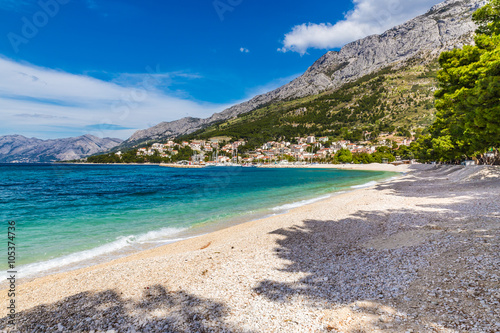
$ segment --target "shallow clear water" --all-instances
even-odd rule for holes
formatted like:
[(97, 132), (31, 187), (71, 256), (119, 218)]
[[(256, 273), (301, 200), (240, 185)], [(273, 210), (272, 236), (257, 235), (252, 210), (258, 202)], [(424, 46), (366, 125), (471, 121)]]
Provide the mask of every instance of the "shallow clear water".
[[(139, 244), (161, 245), (186, 236), (186, 230), (223, 221), (242, 221), (257, 217), (280, 212), (301, 204), (306, 200), (321, 197), (333, 192), (349, 189), (354, 186), (390, 177), (393, 173), (320, 169), (285, 169), (235, 168), (218, 167), (199, 169), (175, 169), (153, 166), (109, 165), (58, 165), (0, 164), (0, 208), (6, 235), (8, 220), (15, 220), (17, 225), (16, 236), (17, 265), (25, 265), (19, 269), (34, 274), (47, 269), (103, 255)], [(7, 269), (6, 260), (1, 263), (1, 269)]]

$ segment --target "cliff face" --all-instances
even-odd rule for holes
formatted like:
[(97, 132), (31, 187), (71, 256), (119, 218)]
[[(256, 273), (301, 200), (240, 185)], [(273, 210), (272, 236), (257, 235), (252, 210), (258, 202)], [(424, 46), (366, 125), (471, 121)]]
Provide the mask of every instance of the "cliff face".
[(98, 153), (106, 151), (120, 144), (123, 141), (119, 139), (106, 138), (102, 139), (91, 135), (86, 135), (78, 137), (52, 140), (44, 140), (33, 138), (29, 138), (19, 135), (0, 136), (0, 163), (22, 162), (26, 163), (49, 162), (61, 161), (78, 159)]
[(346, 45), (338, 52), (330, 51), (318, 60), (301, 76), (289, 83), (271, 92), (257, 96), (248, 101), (229, 108), (206, 119), (186, 118), (171, 122), (164, 122), (148, 129), (138, 131), (122, 144), (128, 147), (150, 140), (161, 140), (191, 133), (212, 123), (229, 119), (256, 109), (262, 105), (277, 101), (314, 95), (330, 89), (336, 89), (363, 76), (377, 71), (388, 66), (403, 66), (408, 60), (417, 58), (424, 62), (434, 59), (443, 51), (472, 43), (475, 26), (472, 20), (472, 13), (478, 8), (485, 4), (486, 0), (448, 0), (431, 8), (427, 13), (391, 29), (380, 35), (373, 35)]

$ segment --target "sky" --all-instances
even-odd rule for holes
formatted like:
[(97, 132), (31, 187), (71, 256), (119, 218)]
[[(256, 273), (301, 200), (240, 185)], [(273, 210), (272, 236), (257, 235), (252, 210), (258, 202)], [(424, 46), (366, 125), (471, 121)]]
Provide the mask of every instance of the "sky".
[(17, 134), (45, 139), (69, 137), (90, 134), (100, 137), (127, 138), (137, 130), (189, 116), (206, 118), (233, 105), (286, 84), (301, 74), (327, 51), (338, 50), (346, 44), (369, 35), (380, 33), (427, 11), (441, 0), (276, 0), (272, 1), (248, 0), (0, 0), (0, 135)]

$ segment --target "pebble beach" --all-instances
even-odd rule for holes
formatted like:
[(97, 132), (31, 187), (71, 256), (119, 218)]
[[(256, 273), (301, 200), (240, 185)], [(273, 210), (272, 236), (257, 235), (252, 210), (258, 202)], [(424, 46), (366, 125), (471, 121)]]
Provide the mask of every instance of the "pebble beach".
[[(287, 213), (249, 222), (91, 267), (20, 282), (17, 287), (16, 327), (7, 325), (6, 307), (2, 307), (0, 329), (6, 332), (317, 332), (500, 332), (500, 167), (405, 165), (400, 167), (387, 166), (391, 171), (406, 172), (401, 177), (369, 187), (334, 196), (325, 200), (291, 210)], [(7, 305), (7, 289), (0, 292)]]

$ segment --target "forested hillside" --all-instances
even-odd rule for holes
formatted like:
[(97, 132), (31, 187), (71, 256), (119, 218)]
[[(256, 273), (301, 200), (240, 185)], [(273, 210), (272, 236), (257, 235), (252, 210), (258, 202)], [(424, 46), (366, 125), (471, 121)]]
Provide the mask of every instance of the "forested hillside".
[[(426, 63), (416, 59), (402, 68), (387, 68), (348, 84), (335, 91), (329, 91), (318, 95), (265, 105), (256, 110), (225, 122), (216, 124), (183, 137), (181, 139), (206, 139), (216, 136), (228, 136), (234, 139), (247, 139), (251, 145), (259, 145), (269, 140), (290, 139), (299, 136), (315, 135), (355, 141), (376, 140), (381, 133), (394, 131), (401, 136), (411, 137), (414, 133), (420, 134), (433, 122), (435, 113), (433, 94), (437, 87), (436, 74), (438, 67), (437, 61)], [(417, 62), (421, 64), (410, 65)]]

